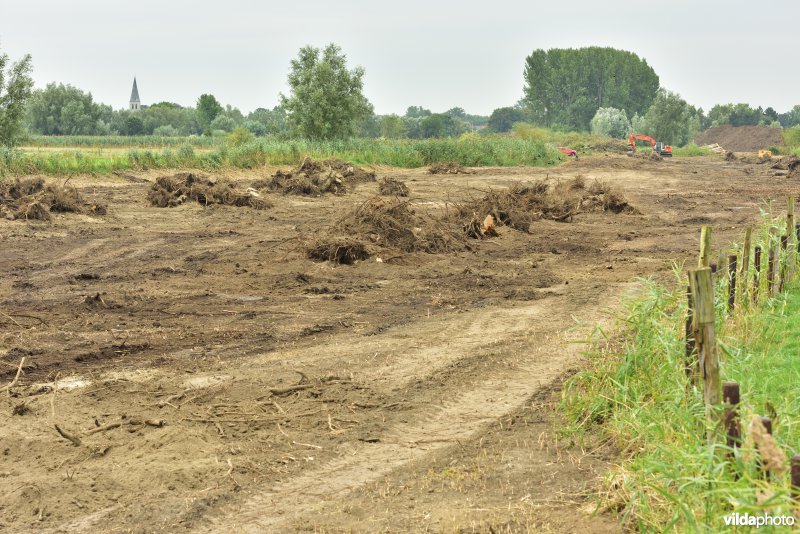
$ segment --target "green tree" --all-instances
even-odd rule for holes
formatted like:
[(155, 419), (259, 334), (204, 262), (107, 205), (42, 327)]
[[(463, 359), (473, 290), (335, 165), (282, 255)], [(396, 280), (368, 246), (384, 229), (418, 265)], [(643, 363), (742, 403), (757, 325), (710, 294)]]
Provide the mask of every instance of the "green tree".
[(123, 120), (122, 128), (120, 132), (123, 135), (131, 136), (144, 135), (144, 124), (142, 119), (134, 113), (128, 113)]
[(591, 132), (595, 134), (607, 136), (615, 138), (625, 138), (631, 130), (631, 124), (624, 110), (610, 108), (599, 108), (591, 122)]
[(431, 115), (432, 114), (431, 110), (423, 108), (422, 106), (409, 106), (406, 111), (404, 118), (423, 118)]
[[(286, 132), (286, 113), (282, 107), (276, 106), (271, 110), (263, 108), (259, 108), (248, 114), (247, 118), (246, 127), (256, 135), (274, 135)], [(253, 126), (252, 123), (258, 123), (263, 126), (263, 129)], [(263, 134), (259, 134), (259, 131), (263, 131)], [(247, 124), (252, 124), (248, 128)]]
[(185, 108), (177, 104), (168, 102), (159, 102), (136, 112), (143, 122), (143, 129), (145, 134), (152, 134), (158, 129), (165, 126), (170, 126), (176, 130), (178, 135), (190, 135), (202, 133), (202, 129), (198, 121), (198, 116), (196, 112), (193, 108)]
[(360, 66), (348, 71), (345, 56), (337, 45), (330, 44), (323, 50), (309, 46), (304, 47), (300, 50), (297, 58), (291, 61), (291, 69), (288, 78), (290, 89), (290, 96), (280, 95), (282, 107), (287, 111), (290, 128), (302, 137), (313, 139), (332, 139), (352, 137), (363, 119), (370, 116), (374, 110), (363, 94), (363, 84), (364, 70)]
[(460, 135), (469, 129), (468, 125), (462, 121), (459, 121), (444, 113), (435, 113), (426, 117), (420, 121), (421, 137), (425, 138), (440, 137), (452, 137)]
[(800, 105), (795, 105), (791, 110), (785, 113), (779, 114), (778, 119), (781, 125), (785, 128), (789, 128), (800, 125)]
[(408, 130), (405, 121), (400, 117), (394, 114), (381, 117), (380, 130), (381, 137), (389, 139), (401, 139), (408, 136)]
[(231, 132), (237, 127), (236, 120), (224, 113), (219, 115), (210, 123), (209, 127), (210, 131), (214, 132), (219, 131), (223, 131), (227, 133)]
[(24, 120), (27, 101), (31, 95), (33, 86), (33, 81), (30, 75), (32, 68), (32, 60), (30, 55), (25, 55), (21, 60), (9, 65), (10, 60), (8, 54), (0, 54), (0, 146), (15, 146), (24, 133)]
[(526, 58), (524, 75), (525, 81), (523, 102), (536, 125), (561, 129), (588, 130), (592, 119), (600, 107), (611, 107), (628, 110), (631, 114), (644, 113), (652, 103), (659, 87), (659, 78), (645, 60), (630, 52), (610, 48), (588, 47), (590, 48), (537, 50)]
[(209, 94), (202, 94), (198, 99), (196, 106), (196, 111), (199, 124), (204, 134), (210, 134), (211, 130), (211, 123), (225, 110), (213, 95)]
[(502, 107), (494, 110), (488, 120), (488, 128), (492, 131), (500, 133), (510, 132), (514, 123), (525, 121), (525, 112), (517, 107)]
[(657, 140), (672, 145), (683, 146), (690, 142), (700, 130), (702, 121), (702, 113), (697, 109), (691, 106), (676, 93), (660, 89), (652, 105), (640, 120), (637, 116), (633, 126), (637, 133), (642, 133), (652, 136)]

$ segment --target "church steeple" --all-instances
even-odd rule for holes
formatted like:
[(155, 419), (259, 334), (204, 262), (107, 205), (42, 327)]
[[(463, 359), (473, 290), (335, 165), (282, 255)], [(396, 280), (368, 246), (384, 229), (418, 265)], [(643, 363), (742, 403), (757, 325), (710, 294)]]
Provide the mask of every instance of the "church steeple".
[(138, 90), (136, 78), (134, 77), (133, 85), (129, 105), (129, 110), (138, 110), (141, 108), (141, 104), (139, 95)]

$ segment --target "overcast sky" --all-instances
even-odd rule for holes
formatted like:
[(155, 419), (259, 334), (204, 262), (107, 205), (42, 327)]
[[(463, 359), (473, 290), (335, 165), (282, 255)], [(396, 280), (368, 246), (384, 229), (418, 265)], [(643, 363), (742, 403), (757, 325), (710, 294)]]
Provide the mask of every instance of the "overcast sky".
[(69, 83), (93, 94), (96, 100), (117, 108), (126, 107), (135, 74), (143, 104), (167, 100), (191, 106), (201, 93), (212, 93), (223, 103), (238, 107), (244, 112), (278, 104), (278, 92), (285, 92), (290, 59), (306, 44), (321, 47), (332, 41), (342, 46), (350, 65), (365, 67), (365, 93), (379, 114), (404, 112), (409, 105), (420, 105), (441, 112), (458, 105), (471, 113), (489, 114), (494, 108), (513, 104), (522, 96), (524, 59), (533, 49), (598, 45), (631, 50), (644, 57), (660, 76), (661, 84), (706, 110), (715, 103), (744, 102), (785, 111), (800, 102), (800, 38), (795, 26), (800, 14), (800, 2), (792, 1), (607, 1), (596, 0), (550, 1), (475, 0), (382, 2), (375, 0), (332, 1), (160, 0), (0, 0), (0, 49), (15, 59), (28, 52), (33, 56), (34, 78), (39, 88), (52, 81)]

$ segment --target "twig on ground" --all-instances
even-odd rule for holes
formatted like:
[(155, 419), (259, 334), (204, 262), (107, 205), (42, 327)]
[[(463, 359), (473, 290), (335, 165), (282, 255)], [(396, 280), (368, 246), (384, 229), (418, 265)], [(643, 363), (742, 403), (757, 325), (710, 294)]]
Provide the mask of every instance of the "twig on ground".
[(83, 445), (82, 441), (78, 437), (71, 434), (61, 429), (58, 424), (54, 424), (55, 428), (60, 435), (71, 442), (76, 446), (81, 446)]
[(11, 396), (11, 390), (17, 383), (22, 372), (23, 366), (26, 358), (22, 357), (18, 368), (15, 376), (11, 383), (7, 386), (6, 390), (9, 397)]

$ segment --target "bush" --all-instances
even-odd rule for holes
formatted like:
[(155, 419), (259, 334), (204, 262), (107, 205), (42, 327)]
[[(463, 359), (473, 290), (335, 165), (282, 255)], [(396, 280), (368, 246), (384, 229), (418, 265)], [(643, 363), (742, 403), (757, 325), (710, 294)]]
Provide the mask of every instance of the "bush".
[(179, 135), (178, 130), (174, 126), (170, 125), (161, 125), (153, 130), (153, 135), (161, 137), (175, 137)]
[(788, 147), (800, 147), (800, 126), (797, 126), (783, 130), (783, 134), (784, 144)]
[(624, 110), (620, 110), (612, 107), (599, 108), (590, 124), (592, 133), (598, 135), (603, 135), (615, 138), (624, 138), (631, 130), (631, 125)]
[(239, 127), (235, 129), (228, 135), (227, 140), (230, 145), (234, 147), (238, 147), (246, 144), (252, 141), (255, 136), (247, 129), (243, 127)]

